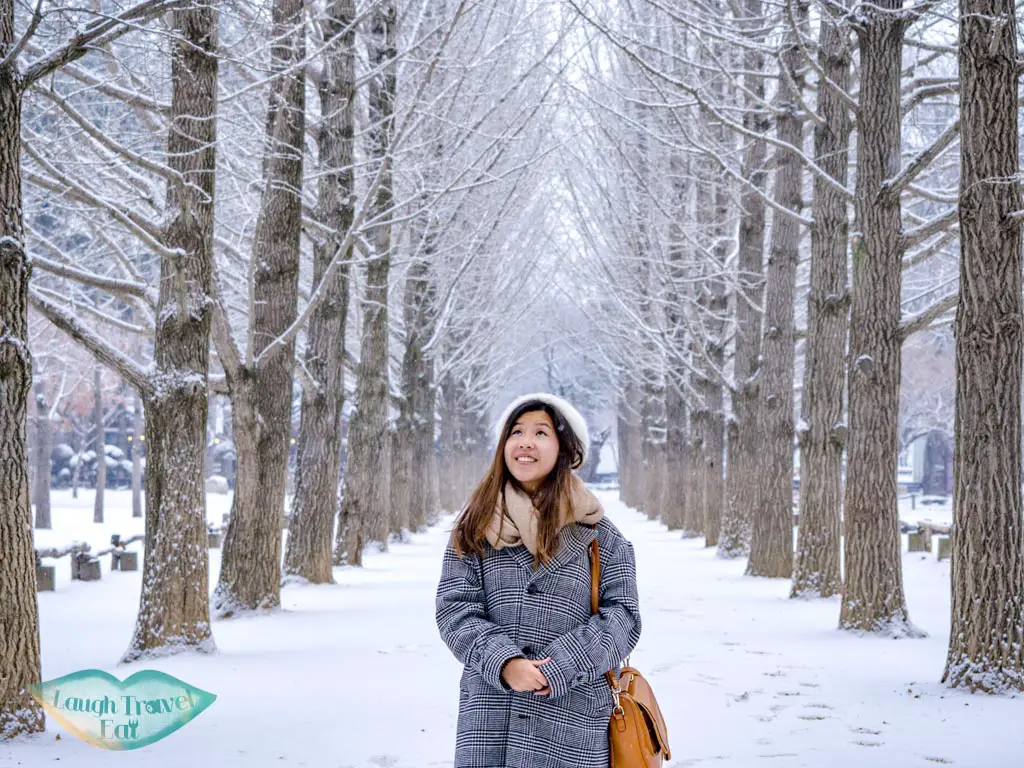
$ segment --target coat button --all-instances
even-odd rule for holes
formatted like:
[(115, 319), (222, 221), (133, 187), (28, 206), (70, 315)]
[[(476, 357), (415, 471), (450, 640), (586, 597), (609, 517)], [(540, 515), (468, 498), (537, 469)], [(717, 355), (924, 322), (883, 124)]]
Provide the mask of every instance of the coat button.
[(530, 584), (527, 588), (526, 590), (528, 594), (537, 594), (538, 592), (536, 585), (532, 584)]
[(525, 646), (523, 649), (523, 653), (527, 655), (531, 655), (533, 652), (533, 650), (531, 646)]

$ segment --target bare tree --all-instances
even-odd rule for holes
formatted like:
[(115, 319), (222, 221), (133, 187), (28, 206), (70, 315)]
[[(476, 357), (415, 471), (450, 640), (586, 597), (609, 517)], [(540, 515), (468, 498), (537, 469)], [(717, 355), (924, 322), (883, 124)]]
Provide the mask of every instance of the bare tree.
[[(802, 208), (802, 164), (793, 152), (777, 155), (773, 197), (778, 206), (772, 225), (771, 246), (766, 278), (764, 327), (758, 403), (758, 424), (760, 436), (758, 454), (758, 503), (753, 509), (753, 527), (747, 575), (788, 578), (792, 575), (793, 553), (793, 484), (794, 432), (793, 403), (795, 346), (794, 317), (796, 279), (799, 260), (800, 225), (794, 216), (781, 212), (791, 211), (798, 216)], [(782, 74), (777, 95), (777, 132), (779, 140), (792, 147), (803, 147), (803, 121), (798, 114), (804, 86), (799, 45), (800, 36), (806, 24), (807, 3), (796, 0), (791, 19), (787, 25), (781, 61)]]
[(93, 380), (93, 396), (94, 400), (93, 419), (95, 436), (93, 446), (96, 456), (96, 474), (94, 504), (94, 523), (104, 523), (104, 495), (106, 484), (107, 465), (106, 460), (105, 418), (102, 379), (102, 367), (95, 364)]
[(35, 427), (35, 472), (32, 502), (35, 508), (35, 519), (34, 528), (39, 529), (51, 529), (51, 506), (50, 502), (52, 435), (51, 409), (47, 401), (45, 383), (36, 373), (35, 390), (35, 404), (36, 408)]
[(745, 137), (740, 175), (751, 182), (741, 190), (739, 202), (740, 216), (737, 249), (737, 290), (734, 298), (735, 328), (736, 336), (733, 365), (734, 388), (732, 394), (727, 446), (726, 499), (717, 555), (724, 558), (742, 557), (750, 553), (751, 515), (757, 499), (757, 472), (756, 439), (759, 432), (755, 423), (758, 380), (758, 365), (761, 353), (761, 308), (764, 292), (763, 274), (766, 227), (766, 205), (763, 195), (767, 177), (766, 161), (767, 144), (755, 136), (769, 132), (771, 119), (770, 111), (764, 108), (766, 56), (762, 47), (767, 29), (763, 23), (763, 3), (759, 0), (745, 0), (738, 23), (752, 40), (743, 52), (743, 125), (752, 134)]
[(0, 545), (0, 596), (10, 609), (0, 627), (0, 667), (5, 671), (0, 680), (0, 740), (44, 729), (43, 709), (30, 697), (27, 686), (40, 680), (39, 641), (26, 444), (27, 398), (32, 386), (32, 360), (27, 346), (29, 265), (22, 214), (21, 139), (22, 98), (26, 89), (58, 68), (78, 58), (97, 45), (117, 38), (132, 26), (166, 10), (172, 3), (148, 0), (116, 16), (104, 16), (84, 27), (64, 45), (19, 66), (19, 60), (42, 20), (42, 7), (40, 3), (21, 35), (16, 34), (14, 2), (0, 5), (0, 204), (0, 404), (0, 452), (6, 467), (0, 487)]
[(849, 351), (849, 435), (844, 512), (845, 577), (839, 626), (849, 629), (904, 634), (912, 632), (903, 591), (896, 483), (901, 330), (900, 311), (901, 264), (905, 248), (899, 192), (885, 183), (899, 174), (901, 129), (900, 80), (904, 33), (910, 20), (901, 0), (888, 0), (863, 10), (856, 26), (860, 56), (860, 110), (858, 119), (855, 212), (856, 237), (853, 243), (853, 282)]
[(390, 466), (391, 438), (388, 415), (390, 401), (388, 343), (388, 279), (391, 262), (392, 237), (389, 213), (393, 203), (392, 174), (389, 168), (394, 131), (395, 73), (397, 11), (393, 0), (378, 0), (370, 19), (370, 62), (375, 74), (369, 89), (372, 154), (381, 167), (375, 202), (376, 214), (380, 219), (373, 229), (373, 257), (367, 261), (366, 290), (362, 300), (363, 333), (357, 377), (356, 411), (349, 428), (349, 456), (345, 474), (345, 485), (335, 560), (360, 566), (364, 544), (374, 541), (386, 548), (389, 529), (389, 474), (380, 468)]
[[(352, 258), (353, 245), (349, 243), (345, 252), (338, 254), (345, 233), (351, 228), (353, 219), (353, 176), (356, 80), (355, 26), (356, 10), (354, 0), (332, 0), (320, 26), (323, 39), (337, 41), (325, 48), (323, 70), (317, 82), (321, 116), (317, 134), (321, 175), (318, 188), (316, 217), (330, 234), (320, 235), (314, 246), (313, 290), (329, 291), (309, 320), (304, 368), (301, 417), (297, 456), (298, 471), (283, 572), (301, 577), (313, 583), (332, 583), (332, 548), (341, 460), (341, 421), (344, 398), (345, 329), (349, 303), (348, 264)], [(339, 257), (344, 263), (327, 285), (320, 285), (332, 261)]]
[(274, 0), (272, 11), (270, 58), (274, 77), (268, 104), (262, 169), (264, 185), (252, 243), (251, 294), (247, 356), (244, 363), (229, 330), (223, 305), (214, 324), (214, 336), (231, 395), (234, 436), (239, 462), (232, 509), (224, 541), (220, 577), (214, 596), (214, 610), (223, 617), (247, 610), (274, 608), (280, 604), (281, 536), (290, 445), (295, 338), (291, 332), (297, 313), (301, 229), (305, 118), (305, 30), (301, 0)]
[(819, 38), (818, 66), (820, 71), (816, 111), (822, 121), (814, 127), (814, 160), (837, 184), (829, 183), (817, 175), (813, 182), (810, 283), (807, 301), (807, 324), (800, 428), (797, 433), (800, 449), (799, 533), (791, 596), (796, 597), (818, 595), (825, 598), (840, 592), (840, 530), (842, 495), (842, 457), (847, 431), (843, 418), (844, 373), (849, 301), (847, 278), (848, 215), (847, 200), (839, 187), (846, 188), (849, 140), (852, 127), (848, 98), (851, 76), (848, 30), (841, 5), (822, 4)]
[(140, 438), (145, 434), (145, 422), (141, 399), (137, 391), (134, 391), (133, 398), (132, 473), (132, 518), (143, 518), (142, 487), (143, 472), (142, 465), (142, 457), (144, 441)]
[(951, 686), (991, 692), (1024, 690), (1024, 539), (1022, 535), (1021, 462), (1022, 269), (1020, 221), (1018, 95), (1019, 74), (1015, 4), (1007, 0), (960, 0), (961, 167), (959, 214), (961, 246), (960, 277), (961, 294), (956, 317), (957, 383), (956, 438), (952, 579), (952, 625), (944, 680)]

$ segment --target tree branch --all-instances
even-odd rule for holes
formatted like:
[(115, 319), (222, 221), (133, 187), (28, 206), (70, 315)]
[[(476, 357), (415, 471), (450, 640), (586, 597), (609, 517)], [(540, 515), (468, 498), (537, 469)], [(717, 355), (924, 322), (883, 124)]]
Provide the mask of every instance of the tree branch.
[(28, 27), (25, 33), (11, 51), (0, 62), (0, 70), (3, 70), (14, 65), (18, 57), (34, 34), (42, 18), (42, 8), (43, 0), (38, 0)]
[(116, 17), (102, 17), (95, 20), (60, 48), (52, 53), (32, 63), (22, 74), (22, 88), (27, 88), (35, 82), (70, 62), (81, 57), (91, 49), (108, 44), (132, 29), (136, 23), (141, 23), (184, 4), (184, 0), (145, 0)]
[(59, 264), (37, 254), (33, 254), (32, 259), (33, 265), (37, 266), (50, 274), (71, 279), (82, 284), (101, 289), (111, 294), (123, 297), (136, 297), (145, 300), (149, 300), (148, 285), (112, 278), (108, 278), (97, 275), (66, 265)]
[(952, 206), (949, 210), (920, 226), (905, 233), (904, 236), (905, 243), (907, 248), (917, 245), (934, 235), (944, 231), (950, 227), (950, 225), (958, 219), (958, 206)]
[(957, 119), (934, 141), (932, 145), (921, 152), (896, 176), (882, 183), (882, 194), (888, 196), (890, 200), (895, 196), (901, 194), (916, 177), (936, 158), (958, 138), (960, 130), (960, 120)]
[(927, 328), (932, 322), (948, 311), (956, 306), (959, 300), (959, 291), (958, 291), (919, 313), (910, 317), (901, 324), (899, 333), (900, 343), (904, 342), (908, 337)]
[(33, 307), (43, 315), (55, 326), (79, 343), (101, 363), (117, 373), (145, 398), (151, 397), (154, 393), (154, 385), (142, 367), (83, 325), (70, 313), (63, 308), (45, 298), (34, 289), (30, 288), (29, 299)]

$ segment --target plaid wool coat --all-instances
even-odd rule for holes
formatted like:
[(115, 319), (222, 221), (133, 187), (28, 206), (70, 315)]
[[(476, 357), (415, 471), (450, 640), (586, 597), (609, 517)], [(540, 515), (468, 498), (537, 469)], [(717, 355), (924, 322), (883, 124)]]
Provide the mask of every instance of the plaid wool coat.
[[(571, 522), (560, 531), (558, 553), (549, 563), (533, 568), (533, 556), (523, 545), (495, 550), (487, 545), (483, 559), (473, 555), (460, 558), (449, 543), (444, 556), (436, 600), (436, 619), (441, 636), (464, 668), (460, 684), (454, 768), (609, 768), (608, 726), (614, 701), (604, 672), (617, 668), (638, 642), (641, 630), (633, 547), (610, 521), (602, 519), (594, 529)], [(533, 659), (553, 658), (541, 667), (549, 682), (551, 694), (545, 697), (511, 691), (499, 675), (504, 662), (518, 655)], [(597, 535), (601, 565), (599, 614), (591, 617), (589, 544)]]

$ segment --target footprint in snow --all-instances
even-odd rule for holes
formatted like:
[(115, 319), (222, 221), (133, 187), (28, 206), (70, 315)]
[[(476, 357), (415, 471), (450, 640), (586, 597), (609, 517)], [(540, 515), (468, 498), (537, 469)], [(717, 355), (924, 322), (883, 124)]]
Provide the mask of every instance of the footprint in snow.
[(878, 747), (883, 746), (884, 742), (867, 741), (861, 740), (852, 742), (856, 745), (867, 747)]

